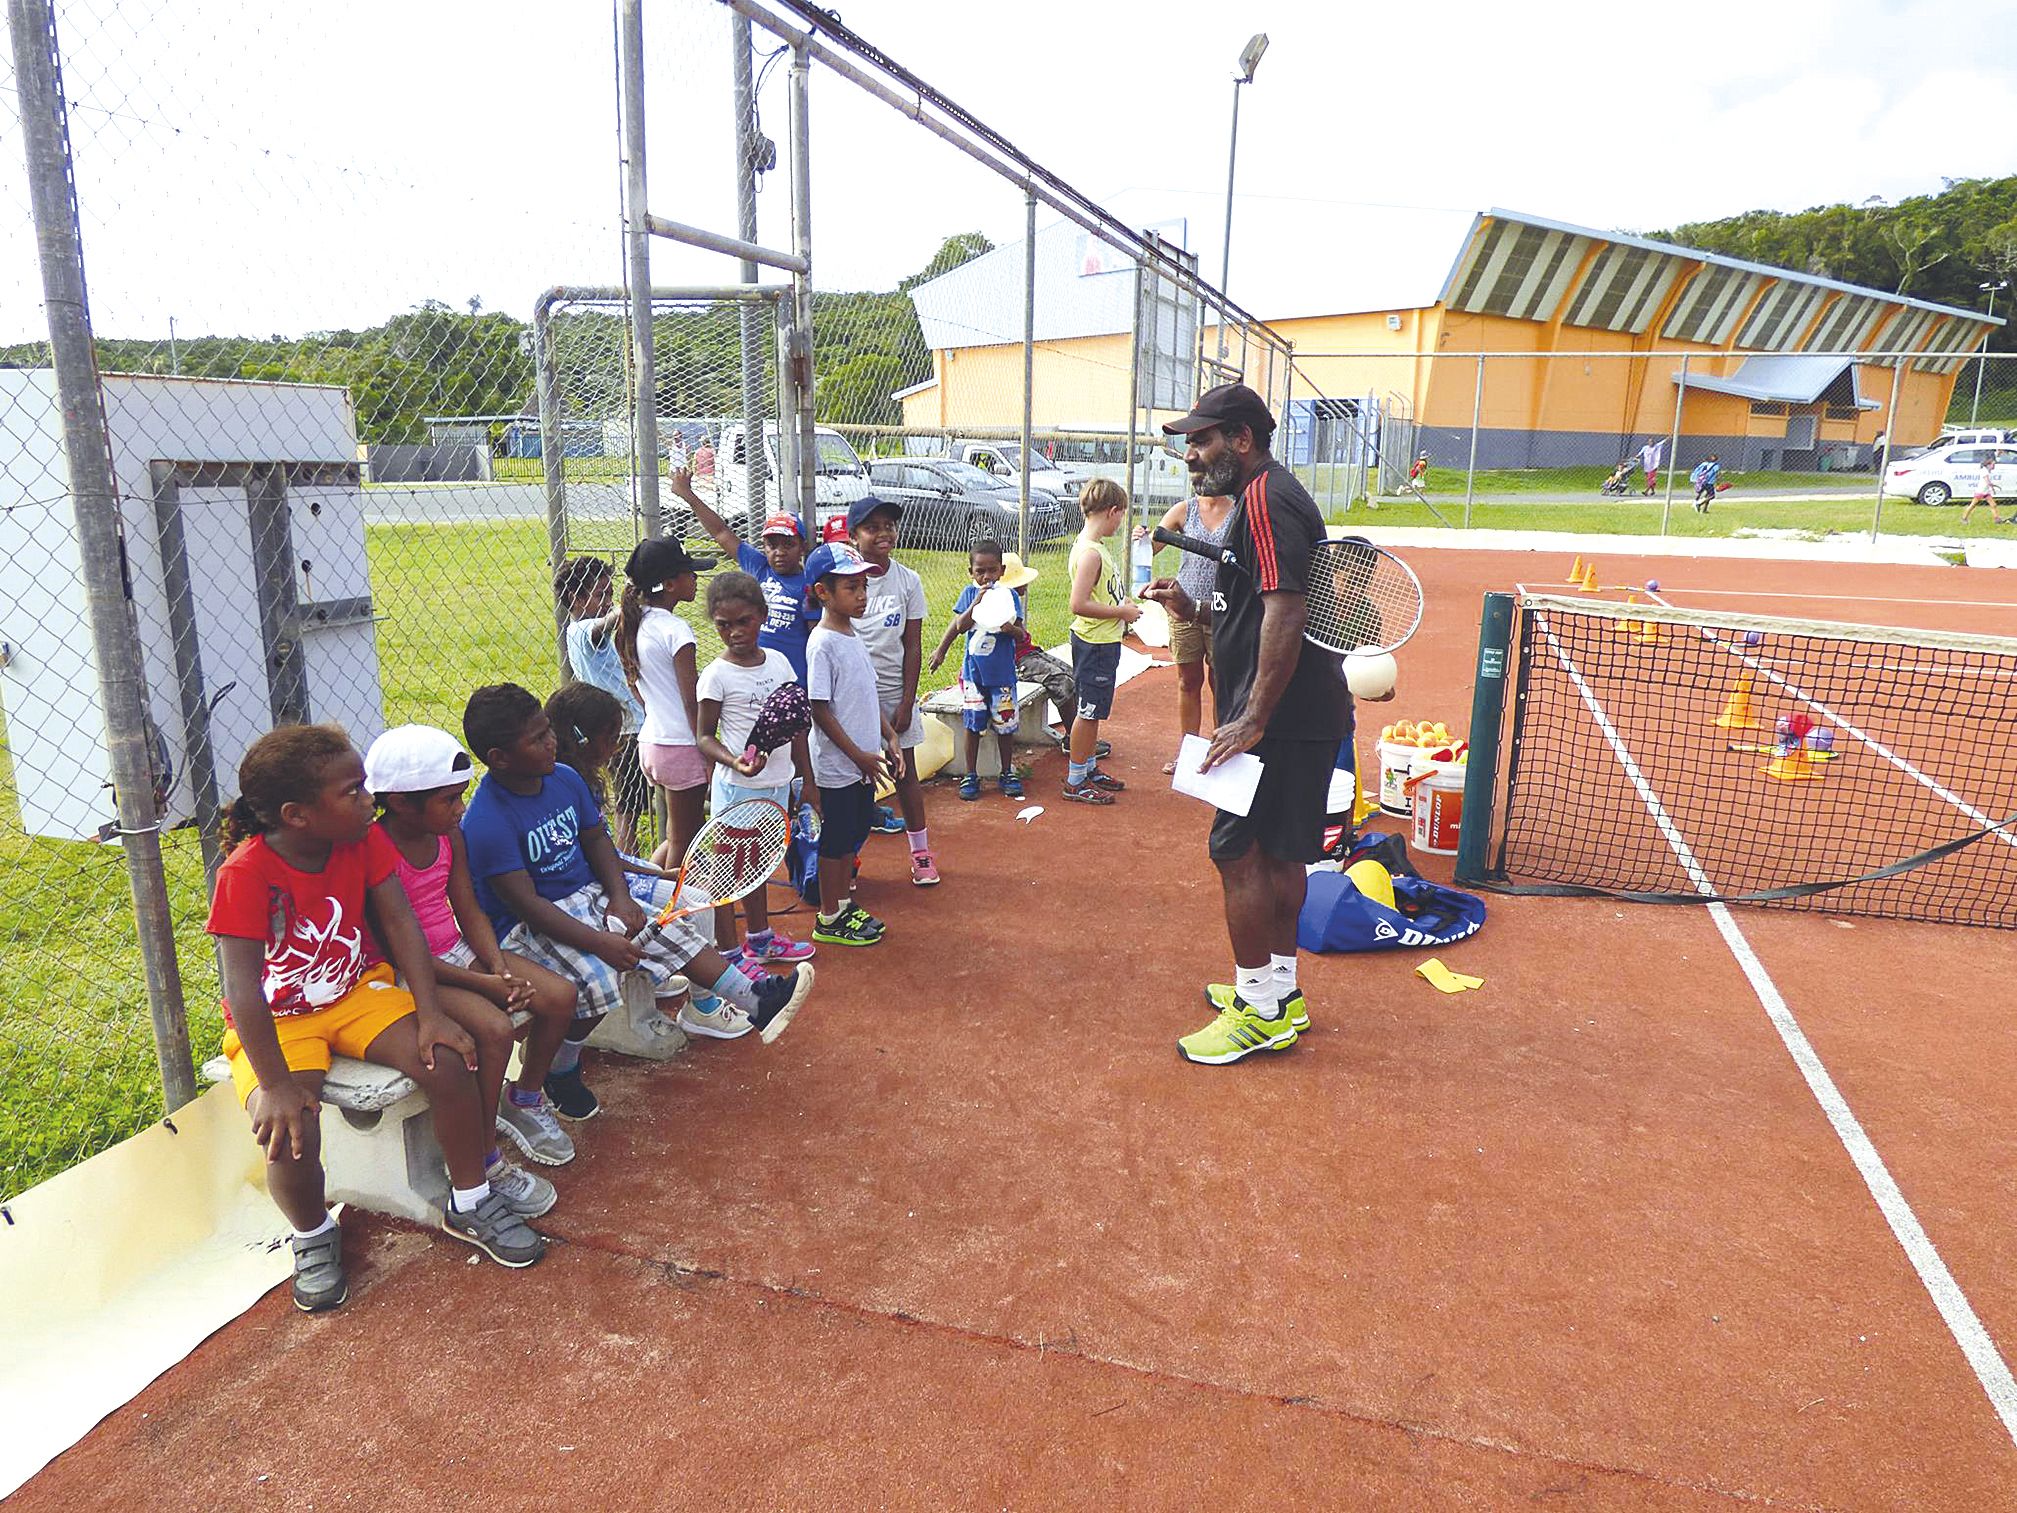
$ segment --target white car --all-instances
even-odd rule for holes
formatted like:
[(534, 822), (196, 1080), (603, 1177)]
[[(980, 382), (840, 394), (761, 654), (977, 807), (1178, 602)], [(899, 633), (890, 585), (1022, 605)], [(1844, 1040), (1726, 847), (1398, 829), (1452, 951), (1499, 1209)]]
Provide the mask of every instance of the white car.
[(1993, 464), (1993, 487), (1997, 498), (2017, 497), (2017, 446), (1961, 444), (1933, 448), (1921, 454), (1892, 462), (1885, 483), (1885, 492), (1909, 496), (1922, 505), (1942, 506), (1958, 498), (1972, 499), (1980, 483), (1985, 464)]

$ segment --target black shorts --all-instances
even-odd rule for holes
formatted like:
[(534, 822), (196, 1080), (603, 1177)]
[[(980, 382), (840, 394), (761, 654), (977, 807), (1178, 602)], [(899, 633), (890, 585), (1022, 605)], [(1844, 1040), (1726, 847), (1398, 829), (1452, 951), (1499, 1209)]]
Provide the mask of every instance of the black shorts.
[(874, 788), (864, 781), (838, 788), (820, 786), (821, 810), (821, 830), (817, 850), (822, 859), (851, 859), (861, 850), (870, 834), (876, 808)]
[(1219, 810), (1209, 835), (1208, 852), (1214, 861), (1237, 860), (1257, 844), (1264, 854), (1279, 861), (1307, 864), (1321, 859), (1330, 783), (1338, 755), (1338, 741), (1264, 737), (1251, 753), (1265, 764), (1249, 815), (1243, 817)]
[(616, 813), (634, 816), (649, 811), (651, 789), (640, 764), (636, 734), (624, 734), (619, 739), (612, 756), (607, 776), (610, 798), (610, 808)]
[(1093, 721), (1109, 718), (1115, 691), (1122, 644), (1119, 640), (1109, 643), (1086, 642), (1074, 634), (1071, 638), (1073, 674), (1078, 694), (1077, 718)]

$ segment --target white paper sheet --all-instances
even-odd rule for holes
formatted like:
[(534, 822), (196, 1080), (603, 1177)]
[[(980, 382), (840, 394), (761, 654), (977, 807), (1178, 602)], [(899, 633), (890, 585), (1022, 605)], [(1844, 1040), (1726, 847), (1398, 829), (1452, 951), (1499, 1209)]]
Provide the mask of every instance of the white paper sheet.
[(1257, 786), (1264, 769), (1264, 763), (1250, 753), (1238, 754), (1206, 772), (1200, 771), (1200, 765), (1209, 748), (1209, 742), (1199, 735), (1186, 735), (1181, 742), (1172, 781), (1174, 791), (1199, 799), (1221, 810), (1244, 817), (1249, 814)]

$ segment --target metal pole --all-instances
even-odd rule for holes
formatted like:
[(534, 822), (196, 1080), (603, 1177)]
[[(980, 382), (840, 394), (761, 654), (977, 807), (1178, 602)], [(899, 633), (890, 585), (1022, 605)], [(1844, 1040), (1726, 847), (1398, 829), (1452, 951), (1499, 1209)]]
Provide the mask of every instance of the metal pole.
[(1463, 516), (1464, 529), (1471, 529), (1477, 452), (1481, 421), (1482, 397), (1485, 374), (1485, 358), (1481, 353), (1477, 359), (1474, 393), (1474, 405), (1466, 479), (1466, 491)]
[(1689, 356), (1683, 354), (1677, 380), (1675, 404), (1666, 462), (1667, 474), (1661, 521), (1660, 535), (1668, 535), (1673, 501), (1675, 472), (1678, 465), (1678, 443), (1686, 385)]
[(1873, 543), (1877, 540), (1880, 528), (1885, 482), (1890, 458), (1896, 439), (1898, 393), (1905, 357), (1893, 357), (1893, 377), (1887, 409), (1882, 453), (1878, 461), (1876, 497), (1874, 502), (1870, 539)]
[[(1237, 145), (1237, 126), (1241, 84), (1245, 81), (1236, 77), (1229, 146), (1228, 182), (1222, 256), (1222, 275), (1219, 290), (1223, 296), (1229, 287), (1230, 245), (1232, 226)], [(1227, 312), (1222, 305), (1218, 324), (1217, 353), (1219, 361), (1224, 362), (1228, 349), (1226, 332)]]
[[(1970, 423), (1971, 427), (1977, 423), (1981, 393), (1991, 330), (1985, 330), (1978, 353), (1977, 371), (1971, 408)], [(1987, 289), (1988, 297), (1987, 316), (1992, 318), (1996, 288), (1992, 286)]]
[[(747, 533), (758, 538), (768, 496), (769, 451), (761, 445), (766, 408), (763, 396), (763, 332), (758, 308), (746, 303), (739, 310), (742, 421), (745, 450), (748, 511)], [(749, 244), (757, 241), (757, 156), (761, 149), (758, 137), (753, 70), (751, 25), (746, 15), (731, 13), (735, 160), (739, 236)], [(759, 276), (757, 263), (745, 259), (740, 264), (741, 282), (754, 286)], [(724, 459), (717, 459), (717, 478), (721, 477)]]
[(1505, 704), (1507, 661), (1510, 647), (1515, 600), (1512, 594), (1492, 591), (1484, 596), (1470, 730), (1470, 759), (1467, 769), (1455, 875), (1459, 882), (1474, 884), (1486, 878)]
[(805, 269), (792, 275), (795, 309), (792, 380), (798, 391), (798, 447), (797, 466), (798, 510), (810, 541), (817, 533), (814, 344), (813, 306), (811, 276), (811, 186), (809, 156), (809, 97), (810, 57), (803, 45), (793, 48), (790, 81), (792, 160), (793, 250), (805, 262)]
[[(179, 377), (179, 352), (177, 342), (174, 317), (170, 316), (168, 322), (168, 329), (171, 358), (171, 374)], [(1979, 376), (1978, 374), (1977, 396), (1979, 401)], [(1993, 314), (1993, 293), (1991, 297), (1992, 312)]]
[(1032, 189), (1026, 194), (1025, 311), (1023, 346), (1023, 371), (1024, 387), (1020, 438), (1021, 456), (1017, 552), (1026, 559), (1029, 551), (1029, 518), (1031, 479), (1033, 464), (1033, 371), (1036, 275), (1036, 251), (1035, 247), (1037, 200)]
[(147, 720), (143, 656), (124, 583), (121, 520), (89, 315), (52, 0), (9, 0), (9, 21), (32, 207), (77, 537), (105, 724), (107, 748), (166, 1111), (171, 1113), (197, 1096), (183, 993), (161, 848)]
[(645, 146), (642, 0), (620, 0), (620, 61), (625, 168), (626, 282), (630, 307), (633, 355), (633, 445), (635, 453), (636, 507), (647, 537), (663, 533), (658, 470), (658, 435), (652, 313)]
[(1145, 522), (1147, 514), (1146, 499), (1152, 472), (1143, 458), (1141, 462), (1140, 487), (1135, 486), (1136, 477), (1139, 411), (1141, 407), (1140, 336), (1144, 295), (1143, 265), (1135, 260), (1133, 312), (1130, 327), (1130, 362), (1128, 387), (1127, 472), (1129, 501), (1126, 513), (1127, 525), (1123, 532), (1129, 564), (1123, 581), (1131, 584), (1133, 576), (1132, 526), (1137, 523), (1136, 514), (1138, 507)]
[[(532, 317), (537, 401), (539, 411), (542, 473), (547, 510), (549, 574), (557, 574), (568, 549), (565, 480), (565, 452), (558, 373), (550, 322), (554, 300), (550, 292), (536, 300)], [(569, 607), (556, 596), (554, 606), (557, 664), (563, 683), (572, 675), (564, 643)]]

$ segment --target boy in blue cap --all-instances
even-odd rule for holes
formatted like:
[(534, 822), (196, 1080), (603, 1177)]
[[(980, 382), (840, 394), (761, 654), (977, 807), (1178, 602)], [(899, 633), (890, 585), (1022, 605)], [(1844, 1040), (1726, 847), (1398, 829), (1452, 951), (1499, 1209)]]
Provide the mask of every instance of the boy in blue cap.
[(687, 504), (706, 533), (739, 568), (757, 579), (767, 606), (767, 618), (758, 638), (760, 647), (778, 650), (790, 662), (797, 680), (803, 685), (807, 675), (806, 643), (812, 623), (801, 614), (807, 597), (806, 546), (803, 523), (791, 513), (777, 512), (766, 517), (761, 530), (761, 549), (749, 545), (692, 489), (690, 473), (683, 469), (672, 472), (671, 490)]

